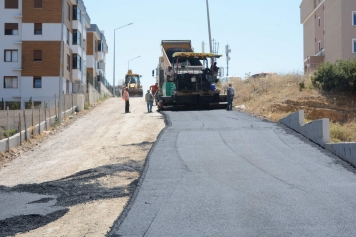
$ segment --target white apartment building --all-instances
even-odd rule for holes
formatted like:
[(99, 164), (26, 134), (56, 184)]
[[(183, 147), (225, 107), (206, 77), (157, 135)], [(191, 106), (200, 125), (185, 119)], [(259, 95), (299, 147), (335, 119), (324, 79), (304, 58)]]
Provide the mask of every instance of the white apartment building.
[[(27, 103), (30, 99), (38, 104), (49, 101), (54, 102), (54, 95), (58, 96), (61, 82), (63, 86), (62, 93), (67, 94), (82, 92), (86, 82), (86, 42), (87, 30), (90, 26), (90, 20), (82, 0), (66, 0), (62, 1), (44, 0), (0, 0), (0, 51), (3, 55), (0, 65), (0, 109), (10, 107), (17, 103), (21, 109), (25, 108)], [(63, 66), (62, 77), (60, 78), (61, 41), (63, 45), (62, 64)], [(62, 9), (64, 13), (64, 19), (62, 23)]]

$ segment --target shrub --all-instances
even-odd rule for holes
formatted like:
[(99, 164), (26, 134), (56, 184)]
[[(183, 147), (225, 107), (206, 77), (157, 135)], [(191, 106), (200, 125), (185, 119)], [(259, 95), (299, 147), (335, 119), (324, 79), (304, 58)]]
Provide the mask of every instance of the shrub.
[[(16, 134), (17, 132), (17, 130), (15, 129), (10, 129), (9, 131), (9, 135), (10, 137)], [(3, 136), (6, 138), (8, 138), (8, 130), (5, 129), (5, 127), (1, 127), (3, 130)]]
[(90, 107), (89, 102), (86, 102), (84, 105), (84, 109), (87, 110), (89, 110), (89, 105)]
[(354, 60), (340, 60), (333, 64), (329, 62), (323, 63), (315, 73), (312, 77), (312, 83), (315, 88), (321, 89), (327, 92), (333, 91), (338, 92), (356, 92), (356, 59)]
[(12, 109), (14, 110), (18, 110), (19, 108), (19, 104), (20, 103), (16, 102), (12, 105)]
[(299, 89), (301, 92), (304, 88), (305, 90), (305, 82), (303, 81), (299, 83)]

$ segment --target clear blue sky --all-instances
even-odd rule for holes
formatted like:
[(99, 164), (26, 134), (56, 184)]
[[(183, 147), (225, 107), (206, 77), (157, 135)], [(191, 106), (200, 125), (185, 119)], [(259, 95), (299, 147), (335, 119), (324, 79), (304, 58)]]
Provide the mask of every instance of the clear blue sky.
[[(106, 76), (109, 82), (113, 82), (113, 65), (114, 29), (132, 22), (133, 24), (116, 31), (116, 85), (118, 80), (123, 78), (128, 68), (128, 61), (140, 55), (140, 58), (130, 61), (130, 68), (136, 73), (142, 74), (142, 82), (145, 89), (156, 81), (151, 75), (152, 70), (156, 68), (161, 51), (160, 44), (162, 40), (191, 40), (195, 51), (198, 52), (202, 50), (202, 41), (206, 42), (205, 49), (206, 53), (209, 48), (209, 39), (206, 6), (206, 0), (131, 0), (127, 1), (119, 0), (84, 0), (92, 24), (97, 24), (100, 29), (104, 31), (109, 48), (106, 67)], [(281, 73), (302, 72), (303, 68), (303, 34), (299, 14), (300, 0), (209, 0), (209, 5), (212, 37), (219, 43), (219, 53), (224, 55), (218, 62), (218, 66), (225, 67), (225, 75), (226, 71), (225, 44), (229, 44), (232, 51), (230, 55), (231, 59), (229, 63), (229, 76), (238, 76), (244, 78), (246, 73), (271, 72)]]

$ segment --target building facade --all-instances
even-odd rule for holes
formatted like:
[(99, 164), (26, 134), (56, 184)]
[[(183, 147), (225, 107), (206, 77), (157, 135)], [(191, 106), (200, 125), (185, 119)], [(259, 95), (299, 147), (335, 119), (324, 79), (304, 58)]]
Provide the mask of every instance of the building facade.
[(331, 62), (333, 63), (340, 59), (344, 59), (347, 60), (356, 58), (356, 0), (303, 0), (300, 6), (300, 10), (301, 24), (303, 24), (304, 44), (304, 71), (307, 72), (317, 69), (323, 62)]
[(106, 55), (108, 52), (108, 48), (105, 37), (104, 32), (100, 31), (99, 27), (95, 24), (91, 24), (87, 31), (87, 69), (88, 73), (87, 82), (91, 84), (97, 88), (100, 82), (106, 84), (105, 66), (106, 64)]
[[(0, 78), (1, 82), (0, 91), (0, 108), (4, 109), (15, 104), (22, 109), (26, 107), (28, 101), (33, 101), (37, 104), (43, 104), (48, 101), (54, 101), (54, 96), (60, 94), (83, 93), (86, 87), (87, 69), (87, 31), (90, 27), (90, 20), (83, 1), (79, 0), (0, 0), (0, 51), (4, 56), (0, 63)], [(62, 92), (58, 91), (62, 82)]]

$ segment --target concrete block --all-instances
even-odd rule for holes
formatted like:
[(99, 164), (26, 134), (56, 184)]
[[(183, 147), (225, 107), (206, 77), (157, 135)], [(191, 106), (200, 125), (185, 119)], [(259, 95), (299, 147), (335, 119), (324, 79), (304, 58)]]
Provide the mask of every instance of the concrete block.
[(329, 143), (325, 145), (325, 148), (331, 152), (335, 154), (351, 164), (356, 167), (356, 143), (352, 142), (354, 143), (342, 142), (344, 143)]
[(6, 151), (7, 149), (7, 138), (5, 139), (0, 140), (0, 153), (2, 153)]
[(85, 96), (82, 94), (81, 94), (77, 96), (77, 105), (79, 112), (83, 111), (84, 109), (85, 100)]
[(325, 147), (325, 144), (330, 142), (330, 130), (329, 119), (325, 119), (317, 120), (316, 120), (306, 124), (300, 128), (300, 133), (302, 134), (309, 139), (323, 147)]
[(300, 133), (300, 129), (304, 124), (304, 110), (300, 110), (287, 116), (287, 117), (281, 119), (280, 121), (283, 125), (284, 124), (294, 130)]

